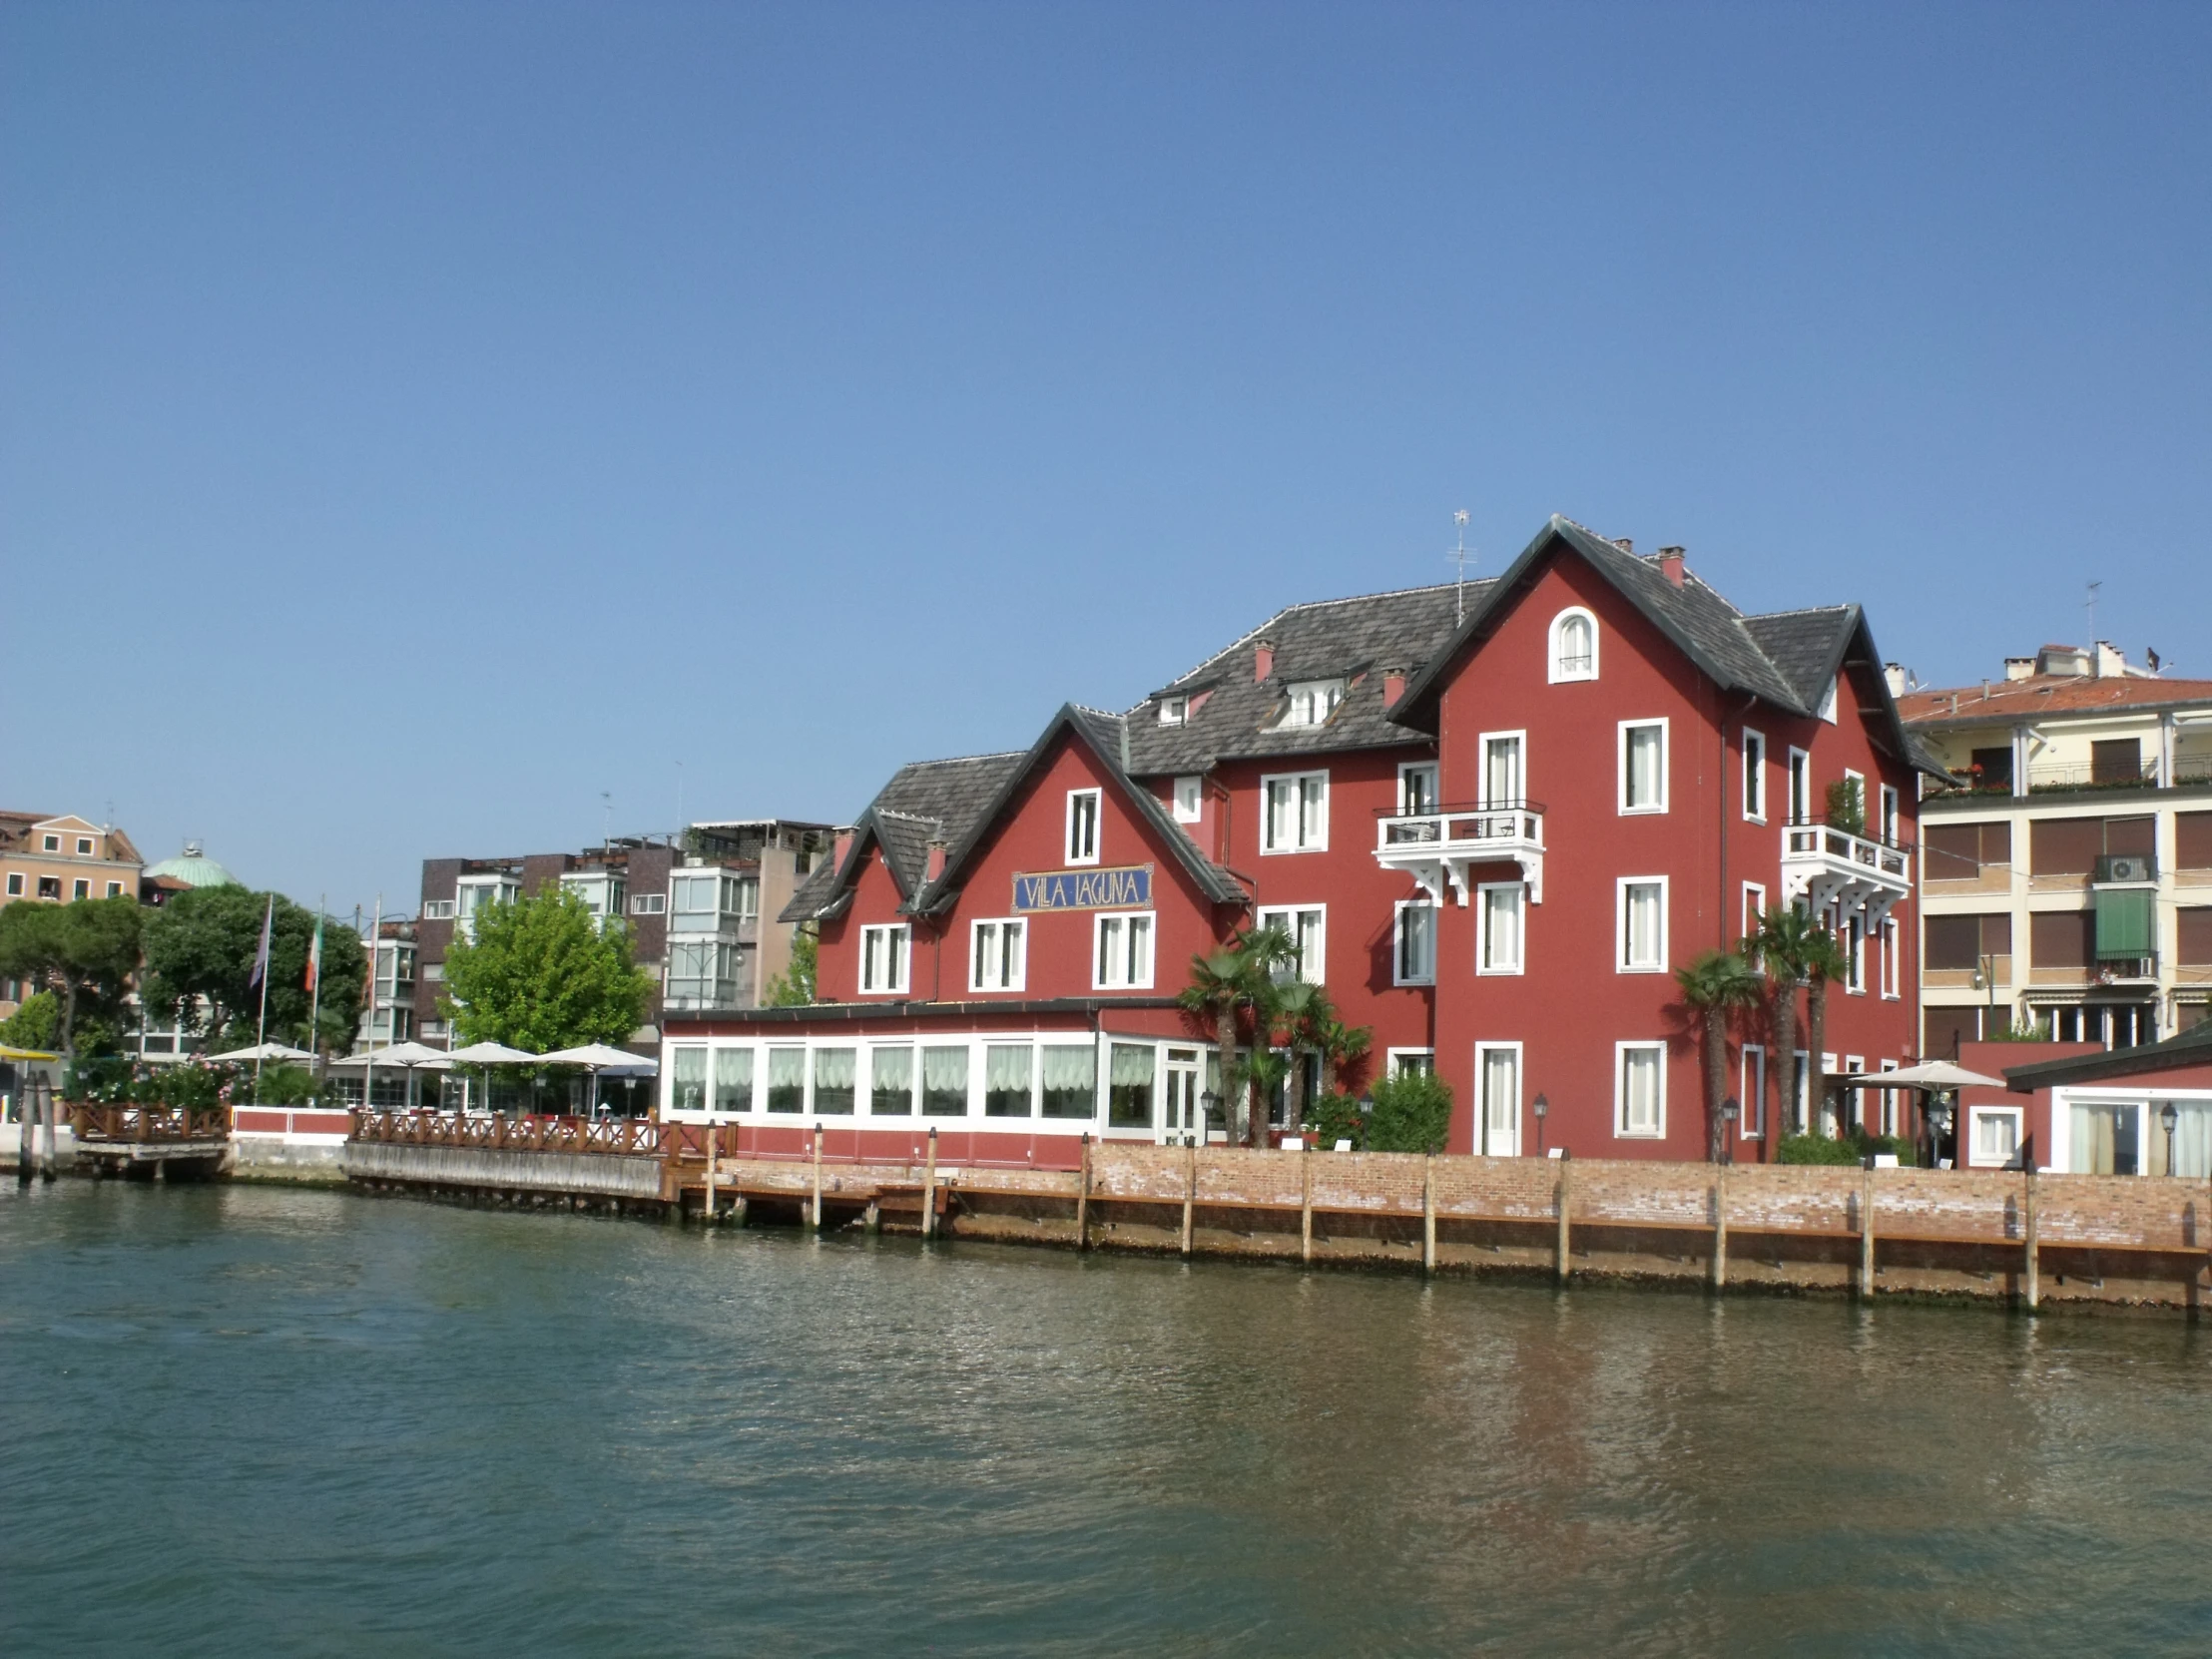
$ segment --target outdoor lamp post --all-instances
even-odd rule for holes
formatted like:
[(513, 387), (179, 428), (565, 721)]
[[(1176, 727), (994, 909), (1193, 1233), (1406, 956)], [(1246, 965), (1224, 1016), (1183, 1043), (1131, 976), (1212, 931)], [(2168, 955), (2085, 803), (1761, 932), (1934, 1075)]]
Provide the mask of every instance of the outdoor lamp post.
[(1931, 1158), (1932, 1164), (1939, 1160), (1940, 1142), (1949, 1125), (1950, 1107), (1940, 1094), (1932, 1096), (1926, 1113), (1931, 1135)]
[(1548, 1112), (1548, 1099), (1540, 1091), (1534, 1100), (1532, 1108), (1537, 1130), (1539, 1156), (1545, 1152), (1544, 1136), (1545, 1130), (1545, 1122)]
[(1724, 1127), (1722, 1158), (1723, 1164), (1732, 1164), (1735, 1127), (1740, 1116), (1741, 1108), (1738, 1099), (1732, 1095), (1724, 1100), (1721, 1107), (1721, 1116)]
[(1985, 994), (1985, 1012), (1980, 1034), (1983, 1040), (1990, 1040), (1992, 1036), (1994, 1005), (1994, 961), (1991, 955), (1978, 956), (1973, 973), (1973, 988), (1983, 990)]
[(1201, 1110), (1200, 1120), (1193, 1134), (1191, 1125), (1185, 1125), (1184, 1144), (1194, 1146), (1204, 1144), (1211, 1117), (1221, 1102), (1221, 1097), (1211, 1088), (1200, 1093), (1199, 1102)]
[(2178, 1119), (2178, 1109), (2174, 1102), (2169, 1100), (2161, 1105), (2159, 1115), (2166, 1141), (2166, 1175), (2174, 1175), (2174, 1140)]

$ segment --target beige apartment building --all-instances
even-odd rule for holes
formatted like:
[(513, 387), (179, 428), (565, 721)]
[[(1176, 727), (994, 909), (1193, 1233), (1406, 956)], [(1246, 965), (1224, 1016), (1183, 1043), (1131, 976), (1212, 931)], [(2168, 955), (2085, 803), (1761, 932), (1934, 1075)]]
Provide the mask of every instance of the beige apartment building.
[(2153, 1041), (2204, 1021), (2212, 996), (2212, 681), (2164, 678), (2101, 641), (2089, 648), (2047, 645), (2035, 657), (2007, 659), (2004, 678), (1961, 688), (1904, 692), (1897, 700), (1909, 726), (1954, 776), (1951, 785), (1926, 780), (1922, 807), (1923, 1053), (1934, 1057), (2003, 1028), (2033, 1025), (2054, 1039), (2101, 1041), (2118, 1048)]
[[(0, 811), (0, 905), (30, 898), (64, 903), (75, 899), (139, 894), (142, 856), (123, 830), (96, 825), (77, 817)], [(26, 991), (24, 985), (0, 978), (0, 1018), (14, 1012)]]

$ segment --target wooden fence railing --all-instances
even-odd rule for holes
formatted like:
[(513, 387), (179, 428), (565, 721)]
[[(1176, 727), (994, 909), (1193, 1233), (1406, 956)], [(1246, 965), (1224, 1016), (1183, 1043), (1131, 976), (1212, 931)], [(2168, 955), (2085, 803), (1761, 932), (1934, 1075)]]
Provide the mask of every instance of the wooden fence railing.
[(664, 1125), (648, 1119), (478, 1115), (351, 1109), (350, 1141), (505, 1151), (626, 1156), (661, 1156)]
[(223, 1142), (229, 1137), (229, 1112), (224, 1108), (189, 1109), (154, 1106), (77, 1104), (69, 1108), (74, 1136), (81, 1143), (173, 1144), (202, 1141)]

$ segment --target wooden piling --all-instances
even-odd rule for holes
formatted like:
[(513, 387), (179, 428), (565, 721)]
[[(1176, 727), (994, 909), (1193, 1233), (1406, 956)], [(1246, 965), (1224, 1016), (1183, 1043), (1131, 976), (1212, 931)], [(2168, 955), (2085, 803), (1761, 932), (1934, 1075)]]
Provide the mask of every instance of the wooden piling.
[(715, 1224), (717, 1217), (717, 1199), (719, 1126), (711, 1122), (706, 1127), (706, 1166), (705, 1199), (703, 1207), (703, 1220), (710, 1227)]
[(1311, 1262), (1313, 1252), (1313, 1219), (1312, 1146), (1310, 1140), (1302, 1150), (1302, 1214), (1301, 1221), (1302, 1243), (1301, 1250), (1302, 1262)]
[(749, 1205), (747, 1197), (741, 1192), (735, 1195), (733, 1205), (730, 1212), (730, 1224), (743, 1228), (747, 1223)]
[(1433, 1155), (1424, 1155), (1422, 1204), (1423, 1210), (1423, 1231), (1422, 1270), (1424, 1275), (1433, 1275), (1436, 1259), (1436, 1226), (1433, 1177), (1434, 1165)]
[(936, 1227), (936, 1162), (938, 1139), (938, 1131), (933, 1125), (927, 1132), (926, 1157), (923, 1196), (922, 1235), (925, 1240), (934, 1238)]
[(1091, 1180), (1091, 1139), (1087, 1132), (1081, 1136), (1078, 1202), (1076, 1216), (1079, 1253), (1088, 1251), (1088, 1203)]
[(813, 1155), (813, 1181), (811, 1223), (814, 1230), (819, 1234), (824, 1225), (823, 1184), (822, 1169), (823, 1131), (819, 1124), (814, 1127), (812, 1151)]
[(1182, 1215), (1180, 1250), (1182, 1256), (1187, 1259), (1192, 1255), (1193, 1245), (1195, 1197), (1198, 1179), (1196, 1149), (1194, 1145), (1187, 1147), (1187, 1183)]
[(1874, 1214), (1875, 1185), (1872, 1167), (1863, 1172), (1861, 1203), (1861, 1254), (1859, 1278), (1859, 1293), (1861, 1300), (1872, 1300), (1875, 1290), (1876, 1236)]
[(1714, 1192), (1715, 1225), (1712, 1264), (1712, 1286), (1717, 1291), (1724, 1290), (1727, 1282), (1728, 1226), (1727, 1201), (1727, 1166), (1722, 1164), (1715, 1174)]
[(864, 1210), (863, 1226), (866, 1233), (872, 1235), (877, 1234), (880, 1229), (880, 1206), (877, 1200), (871, 1198)]
[(1568, 1283), (1571, 1274), (1570, 1247), (1571, 1152), (1562, 1152), (1556, 1198), (1557, 1208), (1556, 1281), (1562, 1286)]
[(2031, 1313), (2039, 1307), (2038, 1221), (2036, 1198), (2035, 1171), (2031, 1163), (2025, 1171), (2023, 1211), (2025, 1306)]

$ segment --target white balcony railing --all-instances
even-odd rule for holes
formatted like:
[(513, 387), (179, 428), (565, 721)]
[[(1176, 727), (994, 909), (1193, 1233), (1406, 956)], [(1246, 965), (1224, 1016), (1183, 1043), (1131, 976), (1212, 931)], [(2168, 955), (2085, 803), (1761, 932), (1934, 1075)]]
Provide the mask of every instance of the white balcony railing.
[(1473, 864), (1507, 862), (1516, 864), (1528, 886), (1531, 902), (1542, 902), (1543, 809), (1534, 803), (1517, 802), (1379, 819), (1377, 859), (1384, 868), (1405, 871), (1440, 905), (1447, 879), (1460, 906), (1469, 903), (1468, 867)]
[(1785, 899), (1803, 899), (1815, 910), (1840, 902), (1846, 910), (1862, 912), (1871, 928), (1879, 923), (1893, 906), (1909, 894), (1912, 887), (1912, 848), (1900, 844), (1871, 838), (1822, 823), (1794, 822), (1786, 826), (1782, 867)]

